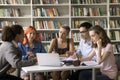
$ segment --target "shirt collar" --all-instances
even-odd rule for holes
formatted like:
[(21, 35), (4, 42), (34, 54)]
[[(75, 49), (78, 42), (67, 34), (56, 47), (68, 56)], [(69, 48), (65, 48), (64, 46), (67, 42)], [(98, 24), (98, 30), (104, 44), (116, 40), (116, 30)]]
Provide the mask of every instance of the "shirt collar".
[(13, 39), (12, 42), (15, 46), (16, 47), (18, 47), (18, 45)]
[(91, 40), (87, 41), (83, 39), (83, 40), (85, 44), (92, 45), (92, 41)]

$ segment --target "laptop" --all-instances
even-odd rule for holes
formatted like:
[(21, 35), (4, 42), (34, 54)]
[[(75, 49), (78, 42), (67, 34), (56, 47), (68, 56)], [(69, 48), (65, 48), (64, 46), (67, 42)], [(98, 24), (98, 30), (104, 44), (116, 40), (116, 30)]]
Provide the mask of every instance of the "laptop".
[(56, 66), (54, 67), (58, 66), (61, 66), (60, 61), (60, 59), (59, 54), (55, 53), (38, 53), (36, 54), (37, 58), (39, 67), (40, 66)]

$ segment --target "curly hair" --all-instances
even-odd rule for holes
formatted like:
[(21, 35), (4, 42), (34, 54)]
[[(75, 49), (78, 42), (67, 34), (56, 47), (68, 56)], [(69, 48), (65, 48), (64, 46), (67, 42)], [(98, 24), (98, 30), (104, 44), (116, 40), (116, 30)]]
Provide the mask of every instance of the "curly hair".
[(21, 25), (14, 25), (10, 26), (4, 26), (2, 30), (2, 41), (9, 41), (10, 42), (15, 39), (15, 38), (17, 34), (20, 34), (24, 31)]

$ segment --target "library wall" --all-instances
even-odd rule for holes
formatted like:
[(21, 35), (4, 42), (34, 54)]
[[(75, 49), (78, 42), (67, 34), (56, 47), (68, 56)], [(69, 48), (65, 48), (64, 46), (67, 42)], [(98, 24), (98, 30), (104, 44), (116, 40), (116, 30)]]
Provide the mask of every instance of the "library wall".
[(47, 46), (46, 49), (48, 49), (51, 39), (57, 37), (58, 35), (58, 31), (61, 25), (69, 25), (71, 29), (71, 31), (69, 37), (72, 37), (74, 40), (75, 45), (78, 45), (80, 40), (80, 35), (78, 27), (78, 25), (85, 21), (89, 21), (90, 22), (94, 25), (99, 25), (105, 29), (108, 35), (113, 43), (119, 43), (120, 41), (120, 0), (0, 0), (0, 36), (1, 34), (2, 28), (6, 25), (19, 24), (23, 26), (23, 28), (24, 28), (30, 25), (34, 26), (37, 30), (38, 31), (43, 44)]

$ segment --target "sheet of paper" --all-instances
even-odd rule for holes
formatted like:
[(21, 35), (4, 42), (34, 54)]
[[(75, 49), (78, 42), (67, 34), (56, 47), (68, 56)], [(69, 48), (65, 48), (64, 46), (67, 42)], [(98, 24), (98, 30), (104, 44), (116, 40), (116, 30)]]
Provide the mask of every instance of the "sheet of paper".
[(98, 65), (98, 63), (94, 61), (84, 61), (80, 63), (82, 64), (80, 65), (84, 64), (88, 66), (91, 66)]
[(70, 56), (71, 57), (66, 58), (62, 58), (61, 61), (73, 61), (78, 59), (75, 59)]

